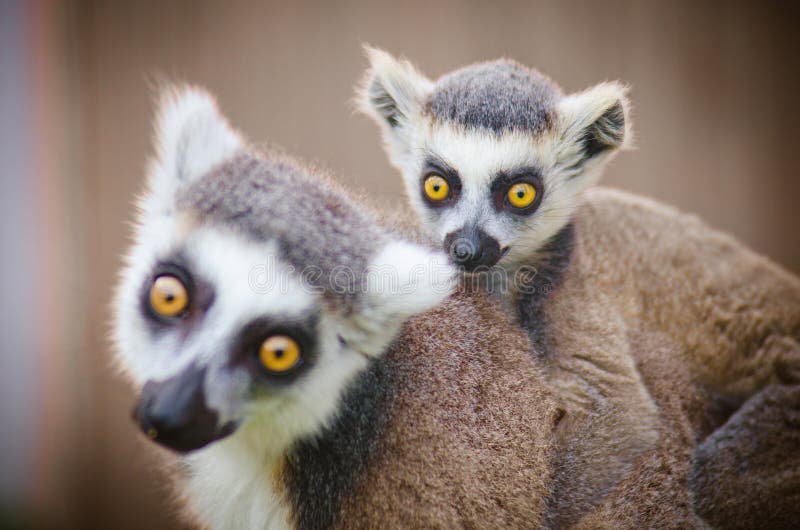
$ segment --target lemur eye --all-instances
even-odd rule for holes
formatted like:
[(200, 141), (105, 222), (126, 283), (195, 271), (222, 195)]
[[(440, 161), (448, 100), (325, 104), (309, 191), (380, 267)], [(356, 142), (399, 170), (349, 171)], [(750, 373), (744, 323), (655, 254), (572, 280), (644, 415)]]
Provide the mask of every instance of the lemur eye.
[(301, 349), (297, 341), (286, 335), (273, 335), (264, 340), (261, 345), (259, 351), (259, 359), (262, 365), (269, 371), (275, 373), (283, 373), (288, 371), (297, 366), (301, 359)]
[(434, 174), (427, 177), (424, 182), (424, 191), (428, 198), (434, 201), (440, 201), (444, 200), (449, 196), (450, 190), (449, 184), (442, 176)]
[(152, 309), (159, 315), (163, 317), (174, 317), (183, 313), (187, 308), (189, 301), (188, 291), (182, 281), (175, 276), (171, 275), (162, 275), (157, 277), (150, 288), (149, 297), (149, 302)]
[(537, 193), (536, 190), (532, 184), (522, 182), (512, 185), (507, 192), (507, 198), (510, 205), (516, 208), (525, 208), (533, 203), (536, 198)]

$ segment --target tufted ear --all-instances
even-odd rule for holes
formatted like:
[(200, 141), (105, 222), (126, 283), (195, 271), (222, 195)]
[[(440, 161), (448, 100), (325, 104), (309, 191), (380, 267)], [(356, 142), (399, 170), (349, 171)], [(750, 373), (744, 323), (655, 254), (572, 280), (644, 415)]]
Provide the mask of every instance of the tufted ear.
[(360, 351), (375, 355), (380, 354), (391, 339), (408, 318), (433, 308), (454, 292), (456, 285), (456, 270), (443, 252), (431, 250), (421, 245), (397, 240), (385, 244), (371, 260), (362, 283), (364, 290), (362, 303), (355, 320), (361, 336), (357, 339)]
[(586, 181), (585, 186), (599, 178), (601, 169), (613, 154), (630, 143), (631, 132), (627, 94), (627, 87), (617, 82), (599, 84), (585, 91), (564, 97), (558, 104), (558, 110), (560, 126), (560, 137), (558, 149), (558, 165), (572, 177), (579, 178)]
[(425, 101), (433, 88), (433, 83), (423, 75), (407, 60), (399, 60), (384, 51), (375, 48), (365, 47), (370, 64), (357, 95), (357, 102), (360, 109), (375, 120), (382, 128), (387, 137), (397, 137), (401, 135), (401, 130), (421, 113)]
[(221, 114), (214, 98), (204, 90), (196, 87), (168, 87), (161, 92), (156, 121), (155, 140), (156, 158), (150, 168), (149, 193), (145, 203), (145, 209), (171, 210), (176, 191), (202, 176), (214, 167), (229, 159), (245, 147), (244, 141)]

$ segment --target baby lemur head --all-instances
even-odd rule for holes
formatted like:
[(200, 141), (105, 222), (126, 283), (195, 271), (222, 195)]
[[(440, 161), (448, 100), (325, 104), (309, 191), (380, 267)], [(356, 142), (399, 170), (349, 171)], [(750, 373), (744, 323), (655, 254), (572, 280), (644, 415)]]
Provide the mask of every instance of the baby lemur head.
[(453, 261), (470, 271), (500, 263), (508, 267), (526, 262), (569, 221), (579, 194), (599, 178), (603, 166), (630, 137), (626, 88), (617, 82), (602, 83), (577, 94), (564, 95), (556, 84), (541, 73), (507, 59), (475, 64), (450, 73), (433, 82), (421, 74), (408, 61), (396, 59), (381, 50), (367, 49), (371, 65), (359, 94), (359, 106), (380, 125), (391, 162), (402, 172), (410, 199), (428, 232), (443, 245)]

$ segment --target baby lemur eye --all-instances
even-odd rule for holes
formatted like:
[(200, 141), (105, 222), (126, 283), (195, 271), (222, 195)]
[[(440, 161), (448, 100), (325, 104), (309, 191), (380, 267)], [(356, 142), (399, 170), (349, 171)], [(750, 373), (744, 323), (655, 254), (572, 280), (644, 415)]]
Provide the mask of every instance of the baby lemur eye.
[(522, 167), (514, 170), (499, 173), (490, 185), (490, 194), (494, 206), (497, 212), (504, 211), (519, 216), (531, 215), (538, 208), (542, 201), (544, 189), (544, 185), (537, 169), (532, 167)]
[(274, 335), (267, 338), (261, 343), (258, 354), (262, 366), (268, 371), (274, 374), (286, 373), (299, 365), (302, 359), (302, 351), (301, 347), (297, 341), (287, 335)]
[(438, 202), (447, 199), (450, 194), (450, 187), (446, 179), (437, 174), (431, 174), (425, 178), (423, 186), (426, 196), (432, 201)]
[(508, 202), (513, 208), (523, 209), (531, 205), (537, 197), (537, 192), (535, 188), (532, 184), (525, 182), (521, 182), (512, 185), (508, 190), (507, 195)]
[(186, 310), (189, 304), (189, 294), (186, 286), (181, 279), (174, 275), (168, 274), (164, 274), (156, 277), (151, 286), (149, 292), (149, 303), (152, 310), (159, 316), (167, 318), (177, 317), (183, 314)]

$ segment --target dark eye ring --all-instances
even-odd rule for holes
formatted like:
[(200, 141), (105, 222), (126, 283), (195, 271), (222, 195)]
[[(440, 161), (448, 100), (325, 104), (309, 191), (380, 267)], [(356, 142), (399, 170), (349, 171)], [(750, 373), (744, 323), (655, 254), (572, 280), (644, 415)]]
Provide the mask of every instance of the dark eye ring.
[(423, 174), (420, 183), (422, 199), (431, 207), (436, 208), (451, 205), (457, 199), (461, 189), (461, 183), (457, 176), (448, 175), (446, 172), (432, 169)]
[(544, 190), (540, 180), (534, 177), (520, 178), (515, 179), (499, 177), (492, 186), (492, 195), (495, 208), (499, 211), (506, 210), (513, 214), (522, 216), (529, 215), (535, 211), (541, 203)]
[(163, 264), (158, 266), (144, 287), (143, 302), (148, 314), (155, 320), (164, 323), (170, 323), (183, 318), (192, 311), (195, 303), (195, 286), (190, 276), (181, 267), (171, 264)]

